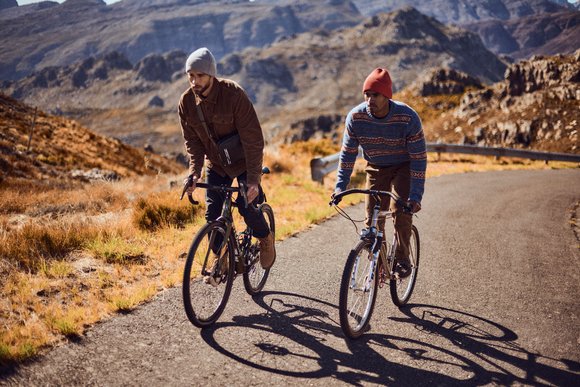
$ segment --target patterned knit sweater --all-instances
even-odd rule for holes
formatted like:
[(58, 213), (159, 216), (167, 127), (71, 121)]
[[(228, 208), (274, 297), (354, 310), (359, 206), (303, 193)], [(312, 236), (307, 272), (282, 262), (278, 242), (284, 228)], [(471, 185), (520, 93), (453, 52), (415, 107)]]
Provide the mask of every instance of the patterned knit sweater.
[(362, 147), (364, 159), (376, 166), (395, 166), (410, 161), (411, 185), (409, 199), (420, 203), (423, 195), (427, 160), (425, 140), (420, 119), (416, 112), (407, 105), (401, 102), (389, 100), (389, 112), (387, 116), (379, 119), (368, 113), (366, 101), (362, 103), (350, 111), (346, 119), (342, 147), (340, 154), (336, 190), (345, 190), (349, 183), (358, 153), (358, 146)]

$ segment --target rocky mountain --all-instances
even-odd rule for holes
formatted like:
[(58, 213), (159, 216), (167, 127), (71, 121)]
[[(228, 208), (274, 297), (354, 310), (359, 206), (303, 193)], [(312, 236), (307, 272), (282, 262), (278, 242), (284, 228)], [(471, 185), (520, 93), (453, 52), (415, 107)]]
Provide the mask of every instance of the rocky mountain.
[(524, 59), (536, 55), (542, 55), (569, 54), (580, 48), (580, 11), (565, 11), (548, 14), (538, 14), (506, 21), (492, 20), (476, 23), (465, 24), (464, 27), (479, 34), (487, 48), (495, 53), (508, 55), (514, 59)]
[(43, 184), (56, 181), (63, 183), (96, 179), (113, 179), (141, 175), (154, 175), (160, 172), (169, 172), (178, 173), (183, 171), (183, 167), (172, 161), (157, 155), (140, 150), (114, 139), (97, 134), (73, 121), (62, 117), (55, 117), (21, 103), (0, 93), (0, 183), (22, 179), (37, 181)]
[[(482, 2), (478, 0), (436, 0), (427, 2), (422, 0), (325, 0), (321, 1), (293, 0), (124, 0), (107, 6), (102, 0), (67, 0), (60, 4), (50, 0), (15, 8), (13, 0), (3, 0), (0, 16), (0, 80), (15, 80), (46, 67), (68, 65), (91, 56), (100, 56), (116, 50), (134, 64), (149, 54), (163, 54), (176, 49), (188, 53), (200, 46), (208, 46), (219, 60), (225, 55), (251, 47), (264, 47), (280, 39), (319, 28), (330, 31), (359, 24), (367, 17), (412, 6), (425, 15), (432, 16), (446, 24), (459, 24), (493, 20), (507, 21), (526, 16), (552, 13), (569, 9), (548, 0), (498, 0)], [(576, 44), (568, 40), (569, 45)]]
[[(392, 13), (373, 16), (354, 27), (332, 31), (321, 29), (281, 39), (263, 49), (251, 48), (227, 55), (218, 63), (218, 74), (239, 81), (254, 101), (270, 142), (291, 141), (323, 135), (335, 135), (344, 115), (361, 100), (361, 84), (373, 68), (380, 66), (387, 67), (393, 76), (395, 90), (400, 90), (416, 79), (418, 75), (433, 68), (446, 67), (462, 71), (487, 83), (501, 80), (506, 65), (484, 47), (477, 35), (459, 28), (447, 26), (409, 7)], [(187, 54), (177, 51), (163, 55), (151, 54), (130, 68), (128, 58), (118, 53), (87, 59), (65, 67), (45, 69), (16, 82), (4, 82), (3, 89), (30, 104), (73, 117), (101, 133), (115, 136), (135, 145), (155, 144), (154, 149), (161, 151), (182, 150), (176, 121), (175, 110), (179, 96), (188, 86), (181, 69)]]
[(26, 12), (16, 12), (25, 7), (10, 8), (0, 12), (0, 80), (17, 79), (43, 67), (67, 65), (91, 56), (101, 55), (114, 51), (120, 52), (134, 64), (146, 56), (155, 53), (161, 54), (177, 49), (188, 53), (201, 46), (208, 46), (217, 57), (251, 46), (262, 47), (284, 36), (288, 36), (317, 28), (334, 29), (359, 23), (361, 18), (349, 1), (333, 0), (311, 2), (306, 0), (284, 0), (251, 2), (238, 0), (205, 1), (201, 0), (125, 0), (109, 5), (100, 0), (67, 0), (60, 4), (53, 2), (44, 2)]
[(433, 0), (429, 1), (419, 0), (352, 0), (363, 15), (373, 15), (380, 12), (391, 12), (409, 5), (423, 13), (433, 17), (446, 24), (462, 24), (488, 20), (510, 20), (536, 14), (542, 14), (556, 12), (572, 8), (564, 2), (549, 0), (495, 0), (491, 1), (471, 0)]
[(0, 0), (0, 10), (8, 9), (9, 8), (18, 7), (18, 4), (16, 0)]
[[(579, 131), (580, 125), (580, 49), (572, 55), (560, 55), (545, 57), (538, 56), (509, 66), (502, 81), (483, 88), (472, 88), (462, 95), (458, 106), (446, 112), (442, 112), (439, 118), (431, 121), (429, 125), (439, 128), (438, 138), (431, 138), (432, 141), (442, 140), (488, 146), (500, 146), (516, 148), (529, 148), (548, 151), (580, 153)], [(415, 91), (421, 91), (422, 87), (415, 87)]]

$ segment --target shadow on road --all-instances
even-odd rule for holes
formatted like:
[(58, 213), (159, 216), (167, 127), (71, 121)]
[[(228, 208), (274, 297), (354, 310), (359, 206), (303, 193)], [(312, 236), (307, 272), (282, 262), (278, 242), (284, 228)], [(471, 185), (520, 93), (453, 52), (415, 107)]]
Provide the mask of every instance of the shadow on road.
[[(406, 317), (391, 319), (412, 324), (414, 328), (428, 335), (435, 335), (437, 339), (431, 341), (444, 344), (431, 344), (411, 338), (369, 332), (357, 341), (345, 340), (338, 323), (325, 309), (337, 309), (335, 305), (316, 299), (288, 292), (264, 292), (254, 300), (265, 309), (265, 313), (234, 317), (234, 322), (220, 322), (201, 332), (202, 337), (211, 347), (242, 364), (261, 370), (289, 377), (304, 378), (331, 378), (354, 385), (370, 384), (429, 385), (527, 384), (574, 385), (578, 378), (579, 364), (573, 361), (552, 359), (526, 351), (515, 343), (516, 333), (494, 322), (459, 311), (430, 305), (410, 305), (403, 310)], [(234, 336), (228, 333), (241, 327), (246, 328), (242, 334)], [(386, 348), (389, 355), (384, 356)]]

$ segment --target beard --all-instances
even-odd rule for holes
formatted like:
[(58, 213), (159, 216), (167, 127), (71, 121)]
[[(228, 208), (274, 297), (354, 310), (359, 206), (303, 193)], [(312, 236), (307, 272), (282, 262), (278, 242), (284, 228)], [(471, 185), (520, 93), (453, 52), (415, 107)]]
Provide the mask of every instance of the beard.
[(202, 86), (195, 86), (192, 88), (195, 94), (196, 94), (199, 96), (203, 96), (206, 91), (210, 88), (213, 82), (209, 81), (206, 85)]
[(193, 87), (193, 90), (196, 94), (201, 95), (208, 89), (209, 85), (204, 85), (206, 86), (199, 87), (197, 86)]

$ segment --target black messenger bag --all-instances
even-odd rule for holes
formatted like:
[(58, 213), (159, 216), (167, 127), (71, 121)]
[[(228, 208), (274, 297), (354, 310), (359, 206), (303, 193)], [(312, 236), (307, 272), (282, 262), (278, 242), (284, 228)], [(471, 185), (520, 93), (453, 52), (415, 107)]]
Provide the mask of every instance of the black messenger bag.
[(220, 140), (216, 143), (220, 159), (225, 166), (228, 166), (237, 162), (244, 158), (244, 151), (241, 142), (239, 134), (235, 133), (236, 134), (231, 135)]

